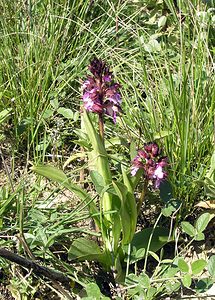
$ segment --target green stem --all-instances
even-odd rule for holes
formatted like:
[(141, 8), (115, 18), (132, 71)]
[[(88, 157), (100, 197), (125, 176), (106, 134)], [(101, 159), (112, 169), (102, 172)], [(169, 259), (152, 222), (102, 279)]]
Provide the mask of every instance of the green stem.
[(99, 133), (102, 139), (103, 142), (104, 140), (104, 126), (103, 113), (99, 114)]
[(137, 206), (137, 216), (139, 215), (142, 204), (145, 198), (145, 196), (147, 191), (148, 181), (149, 180), (145, 179), (143, 189), (140, 196)]
[(146, 251), (145, 256), (144, 268), (144, 272), (146, 272), (146, 270), (148, 255), (152, 239), (155, 229), (157, 226), (160, 219), (162, 215), (162, 213), (160, 213), (153, 227), (153, 229), (151, 235), (150, 235)]

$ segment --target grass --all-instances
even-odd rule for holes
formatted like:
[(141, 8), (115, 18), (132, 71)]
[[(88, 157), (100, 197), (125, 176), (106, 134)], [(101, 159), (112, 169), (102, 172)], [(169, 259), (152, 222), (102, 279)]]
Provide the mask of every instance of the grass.
[[(177, 216), (180, 221), (193, 213), (194, 207), (200, 200), (207, 200), (202, 184), (209, 169), (214, 151), (214, 113), (215, 109), (214, 58), (215, 45), (213, 0), (207, 4), (200, 0), (190, 1), (170, 1), (89, 1), (65, 0), (57, 1), (47, 0), (41, 1), (33, 0), (12, 2), (0, 0), (0, 6), (2, 13), (0, 17), (0, 97), (0, 112), (6, 109), (11, 109), (10, 115), (1, 125), (1, 159), (7, 164), (10, 174), (6, 186), (0, 188), (1, 203), (0, 212), (2, 236), (9, 236), (1, 240), (1, 246), (14, 247), (23, 255), (23, 247), (12, 239), (17, 235), (25, 236), (31, 252), (43, 258), (46, 264), (60, 268), (66, 268), (68, 273), (75, 277), (76, 271), (70, 264), (62, 260), (61, 256), (53, 257), (50, 249), (52, 245), (64, 243), (63, 248), (66, 252), (75, 235), (90, 232), (87, 228), (77, 228), (76, 222), (89, 218), (89, 213), (81, 203), (78, 209), (73, 209), (77, 202), (70, 194), (65, 203), (52, 202), (55, 198), (59, 199), (63, 197), (58, 187), (45, 182), (40, 178), (36, 178), (29, 169), (29, 165), (49, 162), (62, 166), (68, 158), (82, 151), (76, 141), (83, 142), (80, 127), (80, 104), (81, 94), (80, 85), (86, 74), (86, 67), (94, 55), (106, 60), (110, 64), (115, 76), (120, 83), (123, 102), (123, 112), (115, 128), (110, 121), (106, 121), (106, 136), (111, 139), (108, 149), (109, 153), (116, 158), (115, 168), (117, 177), (118, 161), (123, 160), (124, 164), (130, 165), (130, 153), (150, 141), (157, 141), (169, 159), (169, 180), (173, 189), (173, 198), (182, 201), (182, 207)], [(78, 181), (80, 168), (85, 162), (74, 157), (71, 164), (65, 169), (74, 181)], [(69, 115), (65, 115), (65, 109), (70, 109)], [(48, 203), (55, 203), (50, 209)], [(2, 259), (2, 265), (6, 265)]]

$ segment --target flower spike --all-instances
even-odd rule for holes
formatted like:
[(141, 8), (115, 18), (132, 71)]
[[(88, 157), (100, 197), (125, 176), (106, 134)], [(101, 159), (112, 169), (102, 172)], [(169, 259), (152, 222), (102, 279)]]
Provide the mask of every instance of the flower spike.
[(95, 58), (90, 64), (88, 68), (92, 75), (89, 75), (82, 85), (83, 93), (82, 97), (84, 106), (86, 110), (92, 112), (96, 113), (100, 115), (106, 114), (110, 116), (115, 124), (116, 122), (116, 117), (121, 110), (121, 96), (119, 91), (120, 85), (113, 82), (113, 76), (105, 62), (99, 59)]

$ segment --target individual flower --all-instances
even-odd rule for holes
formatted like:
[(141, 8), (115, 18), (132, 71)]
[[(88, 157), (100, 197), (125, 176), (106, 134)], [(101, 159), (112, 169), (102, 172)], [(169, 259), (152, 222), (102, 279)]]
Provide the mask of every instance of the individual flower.
[(143, 169), (145, 177), (148, 181), (152, 181), (156, 189), (159, 188), (161, 182), (165, 180), (167, 177), (167, 172), (163, 170), (167, 165), (168, 160), (166, 156), (160, 156), (161, 152), (157, 144), (151, 142), (146, 144), (145, 143), (144, 150), (138, 150), (137, 156), (133, 159), (132, 163), (131, 172), (132, 176), (135, 176), (136, 174), (139, 169)]
[(82, 97), (84, 106), (87, 111), (93, 112), (101, 115), (105, 114), (109, 115), (112, 119), (115, 124), (116, 122), (116, 117), (121, 110), (121, 96), (119, 91), (120, 85), (113, 82), (113, 76), (105, 62), (99, 59), (95, 58), (90, 64), (88, 68), (92, 75), (89, 75), (82, 85), (83, 93)]

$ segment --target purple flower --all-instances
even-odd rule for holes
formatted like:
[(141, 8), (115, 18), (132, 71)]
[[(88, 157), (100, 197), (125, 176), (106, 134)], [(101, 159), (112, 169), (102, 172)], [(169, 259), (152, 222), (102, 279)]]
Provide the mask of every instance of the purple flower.
[(137, 155), (133, 160), (132, 162), (131, 173), (132, 176), (136, 176), (135, 175), (139, 169), (143, 169), (144, 170), (145, 178), (153, 182), (155, 189), (159, 188), (161, 182), (165, 180), (167, 177), (167, 173), (163, 168), (167, 166), (167, 157), (162, 156), (160, 157), (161, 152), (157, 144), (155, 143), (150, 143), (144, 145), (144, 150), (138, 150), (138, 154)]
[(82, 97), (85, 109), (92, 112), (99, 114), (105, 114), (109, 115), (112, 119), (115, 124), (116, 122), (116, 117), (121, 111), (121, 96), (119, 92), (120, 85), (113, 82), (113, 76), (105, 62), (99, 59), (95, 58), (90, 64), (88, 68), (93, 76), (88, 76), (86, 80), (82, 84), (83, 93), (83, 97)]

